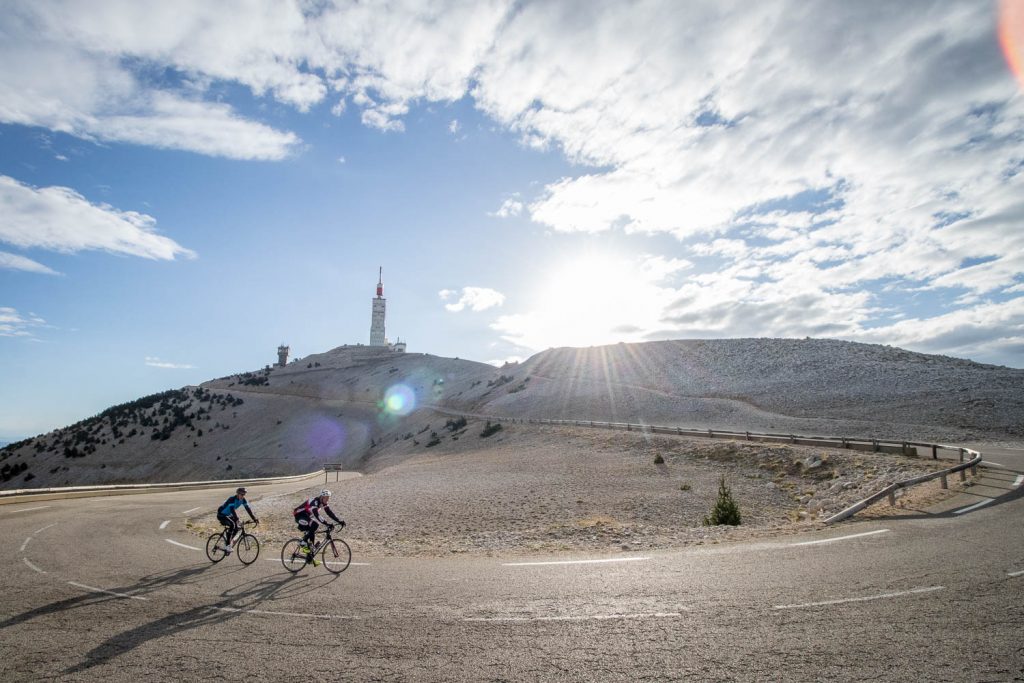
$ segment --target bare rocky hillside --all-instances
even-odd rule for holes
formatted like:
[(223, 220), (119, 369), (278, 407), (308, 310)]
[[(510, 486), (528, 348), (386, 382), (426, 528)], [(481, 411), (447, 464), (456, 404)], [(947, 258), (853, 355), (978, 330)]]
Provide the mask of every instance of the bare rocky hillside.
[(743, 339), (737, 340), (673, 341), (545, 351), (522, 363), (498, 368), (476, 362), (413, 353), (397, 354), (361, 346), (344, 346), (276, 368), (243, 373), (138, 399), (71, 426), (0, 448), (0, 486), (7, 488), (254, 477), (308, 472), (331, 462), (365, 470), (378, 469), (375, 459), (398, 460), (439, 444), (429, 445), (451, 414), (626, 421), (656, 424), (863, 437), (1014, 442), (1024, 441), (1024, 371), (881, 346), (826, 340)]

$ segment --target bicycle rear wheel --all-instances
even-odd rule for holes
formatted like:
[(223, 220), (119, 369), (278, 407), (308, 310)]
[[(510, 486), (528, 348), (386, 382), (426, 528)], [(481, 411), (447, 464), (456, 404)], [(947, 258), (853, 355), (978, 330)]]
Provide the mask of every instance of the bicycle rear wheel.
[(223, 532), (219, 532), (211, 535), (208, 539), (206, 546), (206, 554), (211, 562), (216, 563), (222, 560), (226, 555)]
[(325, 545), (321, 554), (323, 565), (329, 571), (335, 574), (339, 574), (347, 569), (351, 561), (351, 552), (350, 548), (346, 542), (340, 539), (331, 539)]
[(257, 559), (260, 549), (260, 545), (258, 539), (251, 534), (243, 533), (236, 542), (235, 547), (235, 551), (240, 561), (245, 565), (250, 565)]
[(281, 559), (285, 569), (292, 573), (296, 573), (302, 569), (307, 563), (307, 555), (301, 551), (301, 544), (302, 540), (298, 538), (293, 538), (286, 542), (282, 548)]

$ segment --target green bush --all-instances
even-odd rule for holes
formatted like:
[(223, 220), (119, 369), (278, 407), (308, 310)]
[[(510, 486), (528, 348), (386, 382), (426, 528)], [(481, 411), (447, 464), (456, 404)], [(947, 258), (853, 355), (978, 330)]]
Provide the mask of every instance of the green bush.
[(736, 502), (733, 498), (730, 490), (726, 485), (724, 475), (721, 477), (717, 500), (711, 512), (710, 516), (706, 517), (703, 522), (705, 526), (726, 525), (730, 525), (737, 526), (741, 524), (741, 514), (738, 506)]
[(658, 465), (666, 463), (664, 459), (660, 453), (657, 453), (654, 459), (654, 464)]

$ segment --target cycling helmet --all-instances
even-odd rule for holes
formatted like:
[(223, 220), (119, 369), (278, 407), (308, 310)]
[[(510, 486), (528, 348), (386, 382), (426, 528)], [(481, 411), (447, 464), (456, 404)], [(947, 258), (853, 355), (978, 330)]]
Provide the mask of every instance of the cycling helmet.
[(236, 493), (239, 494), (246, 494), (247, 492), (246, 488), (244, 487), (240, 487), (236, 489)]
[(332, 495), (331, 491), (327, 489), (322, 489), (319, 495), (321, 497), (329, 497)]

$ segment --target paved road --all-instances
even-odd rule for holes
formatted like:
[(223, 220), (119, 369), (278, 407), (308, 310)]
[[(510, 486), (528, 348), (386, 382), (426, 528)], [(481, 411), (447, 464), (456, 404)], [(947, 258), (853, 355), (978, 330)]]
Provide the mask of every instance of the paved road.
[[(0, 505), (0, 680), (278, 679), (377, 680), (750, 680), (1024, 680), (1024, 451), (989, 451), (985, 455), (1004, 466), (986, 469), (985, 481), (939, 514), (893, 521), (845, 523), (815, 535), (663, 553), (552, 558), (548, 561), (605, 560), (600, 562), (543, 564), (544, 558), (377, 559), (354, 556), (358, 564), (336, 578), (319, 568), (291, 577), (274, 559), (279, 547), (265, 547), (258, 563), (245, 568), (233, 558), (212, 566), (182, 524), (187, 510), (213, 507), (223, 496), (211, 490)], [(254, 498), (303, 486), (292, 484), (250, 487)]]

